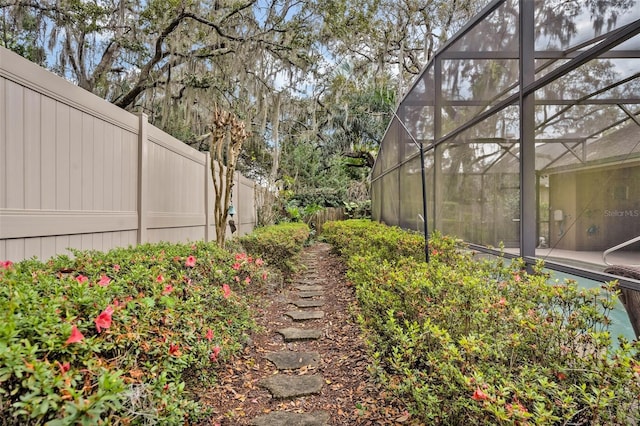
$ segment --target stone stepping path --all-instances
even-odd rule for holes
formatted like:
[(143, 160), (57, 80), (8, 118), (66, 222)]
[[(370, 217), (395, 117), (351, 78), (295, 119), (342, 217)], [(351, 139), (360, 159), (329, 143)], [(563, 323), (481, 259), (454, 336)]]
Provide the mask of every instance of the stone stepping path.
[(303, 321), (319, 319), (324, 319), (324, 311), (288, 311), (284, 314), (290, 317), (295, 321)]
[[(267, 353), (264, 357), (275, 365), (278, 372), (260, 381), (260, 385), (268, 390), (274, 399), (289, 400), (321, 393), (325, 381), (322, 375), (309, 373), (321, 365), (322, 357), (318, 352), (310, 352), (287, 350)], [(320, 310), (312, 310), (304, 308), (319, 308), (325, 304), (324, 298), (314, 299), (325, 295), (321, 279), (317, 277), (314, 270), (318, 264), (310, 257), (305, 263), (307, 271), (304, 277), (296, 282), (293, 287), (297, 297), (293, 299), (288, 299), (287, 303), (295, 305), (298, 309), (284, 312), (294, 322), (311, 322), (325, 319), (325, 312)], [(254, 418), (250, 424), (257, 426), (326, 426), (330, 419), (330, 413), (323, 411), (313, 411), (309, 413), (297, 413), (282, 411), (275, 411)], [(306, 328), (288, 327), (277, 331), (288, 345), (290, 349), (299, 347), (294, 343), (320, 339), (324, 334), (324, 330), (317, 328)]]
[(265, 358), (274, 363), (279, 370), (292, 370), (299, 369), (303, 367), (309, 367), (314, 368), (319, 365), (320, 355), (316, 352), (306, 352), (284, 351), (279, 352), (273, 352), (266, 355)]
[(316, 283), (320, 283), (322, 282), (322, 278), (320, 278), (316, 275), (313, 273), (309, 274), (306, 275), (297, 280), (301, 284)]
[(300, 308), (304, 308), (321, 307), (325, 304), (325, 300), (309, 300), (309, 297), (308, 299), (294, 300), (288, 302)]
[(310, 395), (320, 393), (323, 384), (323, 380), (322, 376), (318, 374), (314, 375), (299, 375), (293, 376), (282, 374), (276, 374), (266, 379), (262, 380), (260, 384), (269, 390), (274, 398), (281, 399), (286, 399)]
[(321, 330), (313, 329), (304, 329), (289, 327), (288, 328), (277, 330), (278, 334), (282, 334), (285, 342), (289, 342), (311, 340), (315, 340), (320, 339), (323, 333)]
[(323, 296), (325, 292), (321, 291), (302, 291), (298, 293), (298, 297), (303, 298), (309, 298)]
[(296, 289), (302, 292), (322, 292), (323, 290), (323, 286), (321, 285), (299, 285), (295, 286)]
[(250, 424), (254, 426), (272, 426), (276, 425), (291, 426), (325, 426), (329, 420), (329, 413), (322, 411), (307, 413), (274, 412), (255, 418)]

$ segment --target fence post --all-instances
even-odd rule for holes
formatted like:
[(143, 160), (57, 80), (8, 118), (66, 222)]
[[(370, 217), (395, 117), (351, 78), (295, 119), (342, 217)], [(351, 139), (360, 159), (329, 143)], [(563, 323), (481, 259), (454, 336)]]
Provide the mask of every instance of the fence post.
[(148, 186), (148, 136), (147, 132), (148, 116), (143, 113), (137, 114), (139, 118), (138, 141), (138, 163), (137, 167), (138, 175), (137, 201), (138, 219), (137, 242), (139, 244), (147, 243), (147, 208)]
[[(242, 235), (242, 230), (241, 211), (242, 207), (241, 196), (241, 191), (239, 177), (238, 178), (239, 172), (234, 171), (233, 177), (232, 198), (237, 217), (235, 220), (237, 229), (236, 231), (236, 235)], [(234, 237), (234, 235), (231, 236)]]
[(250, 188), (251, 192), (251, 197), (249, 198), (248, 199), (251, 204), (252, 214), (252, 218), (250, 228), (251, 228), (249, 232), (251, 233), (256, 228), (257, 224), (257, 220), (258, 216), (257, 212), (256, 193), (256, 182), (252, 179)]
[(211, 205), (211, 199), (209, 195), (209, 183), (211, 178), (212, 178), (210, 170), (210, 152), (205, 152), (204, 179), (204, 197), (205, 209), (204, 207), (205, 215), (205, 227), (204, 238), (205, 242), (211, 241), (210, 233), (211, 217), (212, 213), (210, 203)]

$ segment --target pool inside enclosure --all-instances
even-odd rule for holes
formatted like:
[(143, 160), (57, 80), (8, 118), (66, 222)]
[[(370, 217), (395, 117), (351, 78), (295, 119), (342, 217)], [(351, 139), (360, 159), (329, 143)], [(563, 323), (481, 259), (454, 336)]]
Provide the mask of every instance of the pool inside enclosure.
[[(551, 268), (601, 281), (611, 280), (612, 276), (604, 273), (603, 251), (640, 236), (640, 5), (634, 0), (624, 1), (494, 0), (434, 55), (400, 103), (384, 137), (372, 174), (372, 213), (375, 220), (423, 232), (426, 218), (427, 230), (457, 236), (479, 249), (490, 252), (503, 245), (505, 252), (532, 262), (542, 257)], [(640, 240), (611, 254), (606, 262), (640, 266)], [(625, 277), (619, 281), (624, 288), (640, 290), (640, 280)]]

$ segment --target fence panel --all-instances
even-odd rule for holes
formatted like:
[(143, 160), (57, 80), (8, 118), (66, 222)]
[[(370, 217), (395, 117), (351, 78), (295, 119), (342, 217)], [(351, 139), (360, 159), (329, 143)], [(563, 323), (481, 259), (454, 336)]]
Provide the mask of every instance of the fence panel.
[[(212, 218), (213, 188), (207, 154), (195, 150), (147, 123), (146, 116), (133, 115), (0, 47), (0, 258), (16, 261), (35, 256), (44, 259), (72, 248), (103, 250), (145, 242), (216, 239)], [(250, 232), (255, 225), (254, 183), (237, 174), (234, 199), (242, 203), (240, 232)]]
[(238, 227), (238, 235), (241, 236), (252, 232), (257, 222), (257, 215), (255, 191), (255, 182), (237, 173), (236, 175), (234, 190), (237, 191), (234, 195), (234, 200), (237, 200), (237, 205), (235, 206), (237, 214), (237, 219), (236, 223)]
[(147, 228), (148, 242), (165, 241), (177, 242), (187, 240), (202, 240), (205, 236), (205, 183), (204, 176), (208, 171), (205, 154), (194, 150), (178, 140), (149, 125), (148, 130), (148, 161), (147, 165), (148, 181)]
[(326, 208), (322, 210), (315, 213), (312, 217), (309, 222), (315, 227), (317, 235), (321, 234), (325, 223), (330, 221), (345, 220), (345, 215), (344, 208)]

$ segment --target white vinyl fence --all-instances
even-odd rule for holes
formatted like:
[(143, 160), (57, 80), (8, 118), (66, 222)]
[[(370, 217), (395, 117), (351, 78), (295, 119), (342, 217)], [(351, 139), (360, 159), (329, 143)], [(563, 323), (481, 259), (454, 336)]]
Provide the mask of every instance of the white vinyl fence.
[[(0, 260), (17, 261), (35, 256), (44, 260), (69, 248), (104, 250), (147, 242), (215, 240), (213, 209), (214, 194), (208, 153), (198, 152), (148, 123), (146, 115), (133, 115), (84, 90), (7, 50), (0, 47)], [(239, 235), (251, 232), (257, 220), (254, 182), (236, 173), (233, 198)]]

